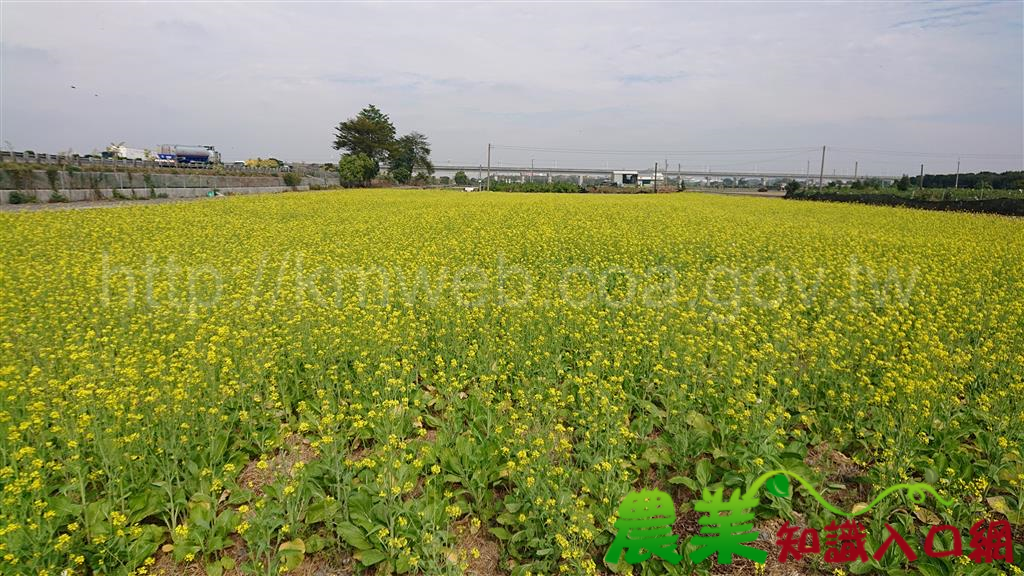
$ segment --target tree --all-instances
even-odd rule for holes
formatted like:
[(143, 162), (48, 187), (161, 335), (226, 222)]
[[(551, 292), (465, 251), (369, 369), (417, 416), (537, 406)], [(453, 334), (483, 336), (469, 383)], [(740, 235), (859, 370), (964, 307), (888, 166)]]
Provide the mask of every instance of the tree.
[(293, 190), (297, 189), (297, 186), (301, 184), (302, 177), (298, 173), (292, 172), (286, 172), (282, 176), (284, 184), (291, 187)]
[[(407, 182), (417, 168), (429, 175), (434, 172), (434, 167), (430, 159), (430, 145), (426, 136), (414, 131), (397, 139), (389, 151), (389, 166), (392, 173), (399, 182)], [(404, 181), (397, 174), (400, 169), (402, 175), (408, 174)]]
[(791, 180), (785, 184), (784, 188), (787, 195), (792, 195), (796, 194), (799, 190), (801, 186), (799, 182), (795, 180)]
[(409, 169), (403, 166), (399, 167), (393, 168), (389, 171), (390, 176), (397, 182), (401, 184), (406, 184), (412, 179), (412, 175)]
[(395, 143), (395, 128), (388, 117), (372, 104), (365, 108), (354, 118), (339, 123), (336, 129), (336, 134), (333, 146), (335, 150), (343, 150), (349, 155), (355, 156), (361, 154), (373, 161), (375, 169), (371, 177), (376, 175), (381, 162), (387, 159), (391, 150)]
[(340, 183), (347, 186), (356, 185), (367, 185), (378, 171), (378, 166), (376, 162), (364, 153), (344, 155), (339, 162), (338, 170)]
[(469, 179), (464, 171), (459, 171), (454, 175), (454, 180), (455, 184), (462, 186), (469, 184)]
[(909, 190), (910, 186), (910, 179), (908, 175), (904, 174), (900, 179), (896, 181), (896, 186), (897, 190), (901, 191), (901, 192)]

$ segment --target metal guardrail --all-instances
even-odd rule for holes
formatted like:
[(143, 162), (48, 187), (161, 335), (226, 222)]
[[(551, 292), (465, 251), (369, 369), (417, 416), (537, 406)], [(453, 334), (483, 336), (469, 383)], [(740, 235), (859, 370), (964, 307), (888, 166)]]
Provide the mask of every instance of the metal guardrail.
[(0, 162), (84, 166), (109, 167), (113, 169), (129, 168), (221, 170), (229, 174), (260, 175), (277, 175), (283, 172), (294, 172), (304, 176), (313, 176), (323, 178), (337, 178), (327, 171), (320, 165), (292, 164), (289, 169), (278, 167), (254, 167), (229, 164), (197, 163), (172, 163), (149, 160), (91, 157), (76, 155), (60, 155), (0, 150)]

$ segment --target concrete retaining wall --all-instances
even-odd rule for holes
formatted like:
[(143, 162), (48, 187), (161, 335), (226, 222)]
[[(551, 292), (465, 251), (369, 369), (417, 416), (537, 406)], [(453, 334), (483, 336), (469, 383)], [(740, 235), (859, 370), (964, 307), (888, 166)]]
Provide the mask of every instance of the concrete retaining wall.
[[(145, 198), (165, 195), (170, 198), (183, 198), (205, 196), (212, 190), (225, 194), (244, 194), (290, 190), (279, 176), (241, 176), (178, 174), (151, 174), (124, 172), (57, 171), (53, 184), (45, 171), (37, 170), (24, 175), (20, 180), (5, 170), (0, 170), (0, 204), (8, 204), (12, 192), (19, 190), (24, 194), (35, 197), (38, 202), (48, 202), (55, 184), (58, 191), (70, 202), (114, 198), (120, 195), (130, 198), (134, 197)], [(324, 178), (308, 176), (303, 178), (297, 190), (307, 190), (311, 187), (328, 187), (337, 183)]]
[[(60, 191), (69, 202), (116, 199), (115, 191), (128, 199), (137, 198), (165, 197), (170, 198), (190, 198), (207, 196), (211, 188), (203, 187), (191, 188), (155, 188), (151, 197), (149, 189), (136, 189), (134, 197), (130, 189), (99, 189), (97, 198), (97, 191), (91, 189), (85, 190), (81, 189), (65, 190)], [(282, 192), (293, 190), (287, 186), (249, 186), (247, 187), (230, 187), (216, 189), (220, 194), (229, 195)], [(21, 193), (35, 196), (37, 203), (48, 203), (53, 190), (36, 190)], [(0, 205), (9, 204), (10, 195), (14, 190), (0, 190)], [(309, 185), (300, 185), (295, 188), (299, 191), (310, 190)]]

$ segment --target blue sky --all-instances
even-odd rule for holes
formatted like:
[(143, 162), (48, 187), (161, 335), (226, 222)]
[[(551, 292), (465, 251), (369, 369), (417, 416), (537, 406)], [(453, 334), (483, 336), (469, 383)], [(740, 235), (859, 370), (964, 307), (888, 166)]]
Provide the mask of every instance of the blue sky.
[[(116, 140), (138, 148), (168, 143), (215, 144), (228, 160), (273, 156), (288, 160), (333, 161), (338, 155), (331, 147), (333, 126), (372, 102), (389, 114), (401, 132), (417, 130), (430, 136), (436, 162), (485, 162), (487, 142), (547, 150), (496, 149), (494, 163), (642, 167), (668, 159), (671, 166), (799, 171), (820, 161), (820, 145), (832, 145), (825, 171), (849, 172), (857, 160), (861, 174), (916, 173), (922, 161), (929, 172), (953, 172), (957, 154), (964, 154), (962, 170), (1021, 169), (1024, 152), (1024, 2), (821, 3), (383, 4), (245, 3), (53, 4), (2, 2), (0, 139), (15, 149), (89, 152)], [(707, 151), (795, 149), (796, 151), (716, 154)], [(552, 149), (610, 151), (585, 153)]]

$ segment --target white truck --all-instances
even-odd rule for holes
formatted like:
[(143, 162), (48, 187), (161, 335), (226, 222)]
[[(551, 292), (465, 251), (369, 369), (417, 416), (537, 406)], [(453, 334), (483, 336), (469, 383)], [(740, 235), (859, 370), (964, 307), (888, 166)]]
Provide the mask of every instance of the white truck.
[(104, 156), (115, 157), (120, 159), (135, 160), (150, 160), (154, 159), (154, 156), (150, 150), (130, 148), (124, 145), (110, 146)]

